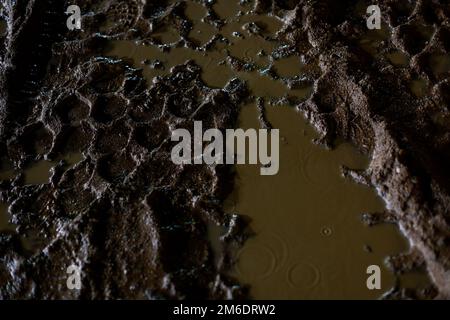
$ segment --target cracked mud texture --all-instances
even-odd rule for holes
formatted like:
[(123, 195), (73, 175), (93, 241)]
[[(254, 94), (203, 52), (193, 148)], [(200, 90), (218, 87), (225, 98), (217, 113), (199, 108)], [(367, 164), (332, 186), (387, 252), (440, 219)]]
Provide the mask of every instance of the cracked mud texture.
[[(158, 45), (166, 51), (175, 46), (184, 46), (201, 51), (208, 50), (223, 39), (215, 37), (202, 46), (188, 38), (192, 25), (186, 16), (184, 1), (58, 1), (54, 0), (10, 1), (2, 0), (1, 15), (7, 26), (1, 42), (0, 81), (0, 151), (2, 171), (12, 166), (15, 172), (0, 182), (0, 202), (6, 204), (15, 231), (0, 232), (0, 299), (78, 298), (91, 299), (116, 298), (246, 298), (247, 290), (225, 273), (233, 260), (226, 248), (217, 266), (207, 234), (207, 226), (212, 222), (226, 226), (229, 230), (224, 240), (229, 248), (242, 244), (247, 235), (243, 218), (223, 214), (222, 204), (234, 185), (232, 168), (225, 166), (175, 166), (170, 159), (172, 129), (183, 127), (192, 130), (193, 120), (203, 120), (204, 127), (226, 129), (236, 125), (240, 109), (252, 97), (245, 82), (234, 78), (222, 89), (209, 88), (201, 79), (202, 69), (192, 61), (175, 67), (168, 76), (158, 77), (148, 84), (140, 71), (124, 60), (102, 57), (110, 40), (131, 40)], [(344, 168), (344, 175), (375, 188), (387, 203), (387, 212), (366, 214), (363, 219), (369, 224), (384, 222), (397, 223), (411, 244), (411, 251), (388, 260), (397, 273), (425, 266), (436, 290), (431, 297), (450, 299), (450, 74), (440, 58), (448, 57), (450, 48), (450, 5), (443, 1), (378, 1), (383, 13), (383, 32), (373, 36), (365, 26), (364, 12), (356, 12), (355, 8), (367, 8), (365, 1), (298, 1), (256, 0), (253, 8), (257, 14), (277, 16), (284, 24), (277, 36), (280, 55), (299, 54), (306, 64), (318, 61), (320, 68), (290, 86), (314, 83), (314, 91), (305, 102), (292, 102), (310, 120), (322, 137), (318, 142), (330, 148), (338, 136), (352, 142), (372, 158), (369, 168), (362, 172)], [(44, 160), (57, 162), (47, 183), (26, 184), (26, 169)], [(64, 13), (69, 4), (79, 4), (83, 13), (83, 31), (68, 31)], [(169, 25), (179, 32), (181, 40), (170, 46), (152, 36), (159, 27)], [(72, 264), (82, 266), (82, 290), (68, 290), (66, 268)], [(205, 22), (218, 29), (227, 23), (211, 9), (215, 1), (196, 1), (209, 10)], [(393, 65), (387, 56), (401, 50), (407, 63), (402, 66)], [(414, 293), (393, 290), (387, 298), (415, 298)], [(244, 67), (239, 60), (229, 58), (236, 69)], [(421, 95), (413, 88), (419, 81), (422, 85)], [(73, 154), (80, 154), (76, 161), (65, 160)]]

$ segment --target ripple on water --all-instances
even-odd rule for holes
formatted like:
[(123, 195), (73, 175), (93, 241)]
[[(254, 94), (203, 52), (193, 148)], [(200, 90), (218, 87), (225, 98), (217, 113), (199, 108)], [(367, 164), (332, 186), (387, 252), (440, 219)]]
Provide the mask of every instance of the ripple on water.
[[(250, 243), (239, 250), (237, 256), (238, 263), (237, 263), (236, 268), (237, 274), (253, 281), (263, 280), (272, 275), (277, 265), (277, 258), (274, 252), (267, 244), (252, 241)], [(255, 263), (259, 266), (256, 270), (254, 267)]]
[(307, 262), (298, 262), (290, 267), (287, 273), (287, 281), (289, 285), (295, 288), (312, 289), (317, 286), (320, 282), (321, 277), (320, 276), (320, 271), (318, 267), (311, 263)]

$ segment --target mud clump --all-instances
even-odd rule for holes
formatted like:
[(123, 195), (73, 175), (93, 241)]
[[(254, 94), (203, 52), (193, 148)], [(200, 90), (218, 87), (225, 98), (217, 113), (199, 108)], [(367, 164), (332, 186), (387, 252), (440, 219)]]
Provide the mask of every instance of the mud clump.
[[(227, 40), (216, 35), (203, 44), (189, 36), (194, 26), (186, 13), (188, 3), (183, 1), (75, 1), (84, 13), (81, 32), (66, 29), (66, 1), (39, 0), (30, 4), (26, 1), (2, 2), (1, 17), (8, 26), (2, 36), (0, 73), (0, 164), (9, 163), (15, 172), (0, 182), (0, 202), (7, 204), (10, 220), (17, 230), (0, 232), (0, 298), (81, 298), (91, 299), (114, 298), (242, 298), (247, 291), (225, 273), (229, 259), (226, 253), (217, 266), (207, 234), (208, 225), (214, 223), (228, 227), (225, 243), (231, 246), (246, 241), (245, 224), (240, 217), (223, 214), (222, 203), (232, 189), (233, 173), (229, 166), (174, 165), (170, 159), (172, 130), (180, 127), (193, 130), (193, 120), (202, 120), (204, 127), (224, 129), (236, 126), (239, 110), (252, 96), (245, 81), (233, 78), (222, 88), (211, 88), (201, 78), (202, 68), (191, 60), (173, 67), (167, 75), (155, 77), (150, 84), (140, 70), (124, 59), (108, 57), (103, 55), (111, 40), (133, 40), (143, 45), (151, 44), (168, 51), (181, 46), (204, 52)], [(293, 89), (313, 82), (314, 90), (306, 101), (292, 101), (322, 135), (317, 142), (330, 147), (338, 136), (350, 141), (372, 157), (369, 169), (363, 172), (346, 169), (344, 174), (375, 188), (388, 204), (387, 212), (369, 214), (364, 217), (369, 224), (383, 221), (397, 223), (412, 245), (411, 252), (390, 259), (390, 265), (398, 273), (425, 266), (437, 290), (429, 295), (438, 298), (450, 298), (450, 182), (449, 71), (444, 65), (450, 49), (449, 30), (450, 7), (443, 1), (419, 1), (414, 5), (401, 6), (391, 1), (379, 1), (383, 13), (385, 34), (375, 36), (365, 28), (365, 18), (355, 12), (356, 1), (294, 1), (258, 0), (250, 3), (255, 14), (274, 16), (283, 23), (275, 38), (280, 44), (271, 57), (300, 56), (306, 64), (319, 63), (305, 78), (290, 79), (286, 84)], [(56, 162), (46, 183), (26, 184), (26, 169), (43, 160)], [(196, 1), (206, 12), (203, 22), (218, 30), (227, 24), (226, 18), (214, 12), (214, 1)], [(83, 273), (82, 290), (68, 290), (66, 268), (71, 265), (80, 266)], [(400, 66), (392, 64), (387, 56), (399, 50), (407, 56), (407, 64)], [(411, 89), (411, 83), (419, 79), (426, 83), (425, 95), (418, 98)], [(249, 68), (246, 62), (228, 57), (227, 61), (236, 69)], [(393, 290), (388, 298), (417, 297), (412, 293)], [(65, 158), (73, 152), (82, 155), (72, 165)], [(251, 25), (247, 28), (257, 33), (264, 29), (263, 25)], [(175, 30), (180, 37), (166, 38), (168, 28)]]

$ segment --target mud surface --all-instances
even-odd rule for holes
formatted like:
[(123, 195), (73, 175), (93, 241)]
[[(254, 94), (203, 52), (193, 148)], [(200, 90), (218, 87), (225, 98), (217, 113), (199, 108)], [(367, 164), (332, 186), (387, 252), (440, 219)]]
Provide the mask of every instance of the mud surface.
[[(170, 130), (181, 127), (192, 130), (192, 120), (203, 120), (203, 127), (230, 128), (237, 126), (242, 106), (258, 102), (261, 125), (269, 125), (265, 104), (291, 106), (301, 111), (320, 134), (315, 142), (331, 149), (339, 138), (351, 143), (371, 158), (367, 169), (352, 167), (343, 169), (344, 176), (374, 188), (386, 203), (388, 209), (364, 214), (366, 224), (395, 223), (409, 241), (409, 251), (389, 257), (389, 266), (397, 274), (425, 268), (433, 285), (423, 293), (394, 286), (387, 298), (450, 298), (450, 168), (449, 26), (450, 6), (444, 1), (378, 1), (384, 14), (382, 31), (367, 31), (364, 17), (365, 1), (234, 1), (226, 4), (222, 1), (78, 1), (83, 13), (83, 31), (68, 31), (64, 13), (69, 4), (64, 1), (38, 0), (34, 1), (2, 1), (1, 13), (0, 136), (1, 171), (0, 176), (0, 298), (247, 298), (250, 291), (228, 272), (235, 259), (232, 253), (243, 246), (249, 235), (248, 221), (239, 215), (224, 213), (224, 202), (232, 193), (235, 173), (228, 166), (175, 166), (170, 159)], [(82, 290), (68, 290), (66, 268), (74, 263), (82, 268)], [(220, 244), (209, 241), (214, 235), (223, 234)], [(290, 282), (299, 281), (292, 270)], [(132, 54), (136, 46), (148, 47)], [(238, 44), (247, 37), (250, 44)]]

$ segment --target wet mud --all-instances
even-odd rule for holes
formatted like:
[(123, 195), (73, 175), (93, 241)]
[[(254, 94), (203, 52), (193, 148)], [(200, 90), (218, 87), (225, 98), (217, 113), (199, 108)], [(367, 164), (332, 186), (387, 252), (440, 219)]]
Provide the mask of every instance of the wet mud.
[[(383, 30), (367, 31), (364, 14), (366, 1), (289, 1), (267, 0), (243, 1), (71, 1), (83, 11), (82, 30), (67, 30), (66, 1), (41, 0), (31, 3), (2, 1), (0, 9), (0, 250), (0, 299), (102, 299), (125, 298), (145, 299), (222, 298), (366, 298), (411, 299), (450, 298), (450, 170), (449, 22), (450, 6), (444, 1), (391, 2), (378, 0), (383, 13)], [(203, 128), (279, 127), (283, 136), (280, 176), (265, 180), (255, 175), (256, 167), (176, 165), (170, 160), (172, 130), (179, 128), (193, 129), (193, 120), (203, 121)], [(364, 290), (367, 263), (383, 265), (383, 291), (375, 293)], [(82, 290), (68, 290), (66, 269), (73, 264), (82, 269)]]

